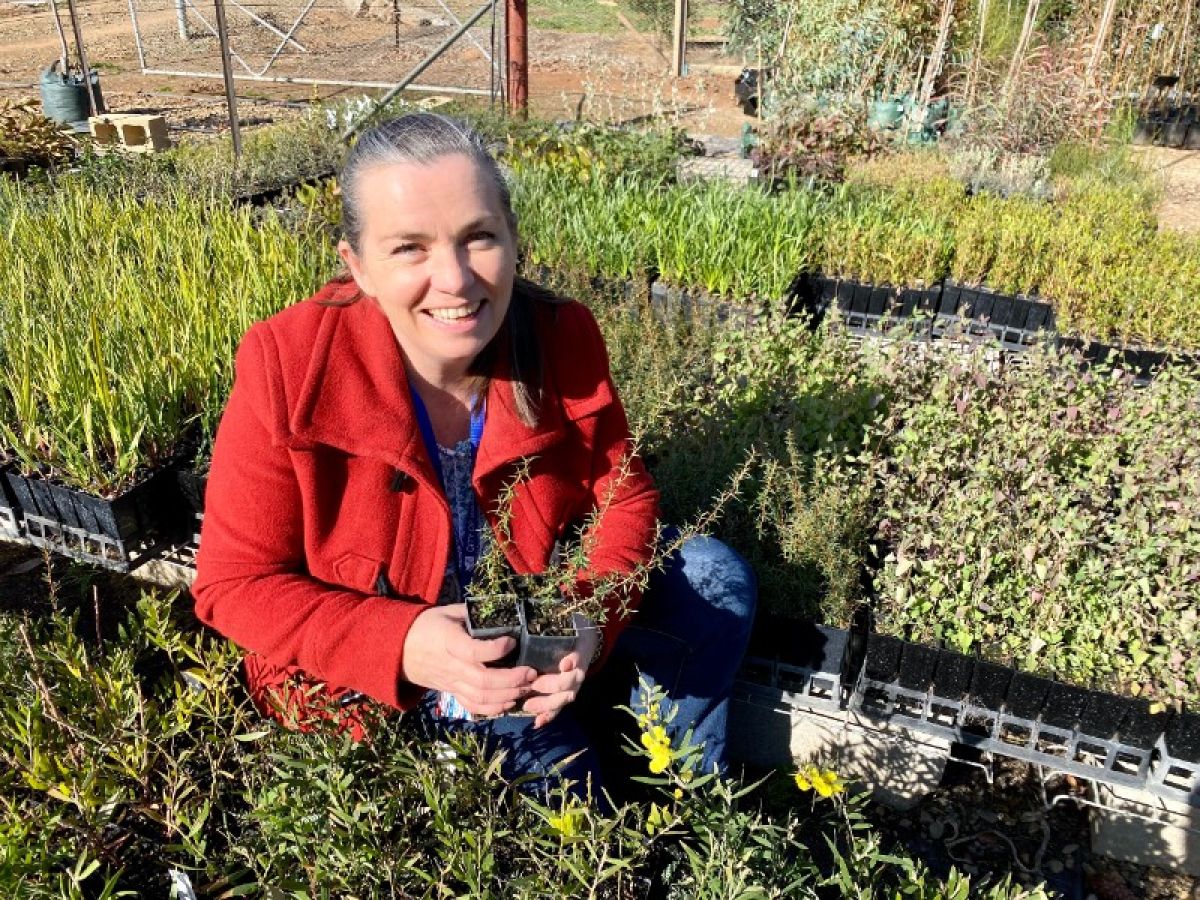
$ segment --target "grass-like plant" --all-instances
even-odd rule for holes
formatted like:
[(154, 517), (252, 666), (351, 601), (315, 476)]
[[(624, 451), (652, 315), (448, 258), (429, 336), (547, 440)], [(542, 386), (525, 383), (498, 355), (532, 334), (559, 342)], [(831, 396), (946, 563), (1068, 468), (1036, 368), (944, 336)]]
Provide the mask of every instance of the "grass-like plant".
[(327, 243), (285, 229), (276, 217), (180, 194), (167, 198), (137, 198), (125, 192), (105, 197), (70, 183), (51, 194), (31, 195), (14, 186), (0, 187), (0, 217), (5, 221), (10, 255), (0, 270), (0, 289), (7, 300), (0, 309), (0, 388), (8, 414), (0, 423), (0, 440), (28, 471), (39, 471), (100, 494), (117, 492), (177, 452), (198, 416), (211, 421), (211, 410), (222, 408), (231, 380), (234, 348), (249, 324), (308, 294), (330, 270), (331, 254)]

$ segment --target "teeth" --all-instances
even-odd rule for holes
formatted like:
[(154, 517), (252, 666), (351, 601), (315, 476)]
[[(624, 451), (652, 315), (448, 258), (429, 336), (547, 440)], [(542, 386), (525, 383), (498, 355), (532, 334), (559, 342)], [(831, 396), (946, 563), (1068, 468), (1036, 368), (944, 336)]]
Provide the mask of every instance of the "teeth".
[(451, 321), (466, 318), (475, 314), (481, 305), (481, 301), (477, 301), (468, 306), (455, 308), (447, 308), (428, 310), (429, 314), (436, 319), (444, 321)]

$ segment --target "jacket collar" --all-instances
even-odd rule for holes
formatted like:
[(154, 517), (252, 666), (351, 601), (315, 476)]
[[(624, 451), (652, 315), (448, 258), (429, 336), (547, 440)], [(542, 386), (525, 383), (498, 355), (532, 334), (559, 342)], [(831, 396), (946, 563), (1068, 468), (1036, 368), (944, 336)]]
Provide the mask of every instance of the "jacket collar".
[[(354, 455), (375, 458), (436, 483), (436, 477), (422, 439), (412, 404), (402, 355), (387, 319), (373, 298), (364, 298), (351, 305), (327, 308), (321, 316), (289, 424), (293, 445), (324, 444)], [(505, 348), (499, 355), (488, 393), (488, 418), (478, 452), (475, 475), (477, 481), (517, 459), (541, 452), (564, 437), (567, 424), (551, 378), (546, 379), (546, 401), (538, 426), (532, 429), (522, 422), (515, 408), (509, 356)], [(356, 294), (353, 283), (328, 287), (306, 303), (324, 299), (345, 299)]]

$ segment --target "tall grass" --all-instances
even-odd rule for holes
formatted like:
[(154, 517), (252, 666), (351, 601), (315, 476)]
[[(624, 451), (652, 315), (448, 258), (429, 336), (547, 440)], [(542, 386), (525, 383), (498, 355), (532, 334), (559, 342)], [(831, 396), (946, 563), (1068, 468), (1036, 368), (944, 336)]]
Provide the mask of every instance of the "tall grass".
[(53, 473), (72, 484), (102, 493), (114, 493), (137, 478), (141, 470), (174, 455), (196, 418), (225, 403), (235, 345), (251, 323), (310, 293), (332, 268), (327, 244), (283, 227), (276, 215), (235, 208), (184, 194), (138, 199), (127, 193), (105, 196), (71, 183), (52, 193), (32, 196), (13, 184), (0, 184), (0, 210), (10, 254), (0, 273), (0, 390), (13, 414), (0, 421), (0, 438), (27, 469)]

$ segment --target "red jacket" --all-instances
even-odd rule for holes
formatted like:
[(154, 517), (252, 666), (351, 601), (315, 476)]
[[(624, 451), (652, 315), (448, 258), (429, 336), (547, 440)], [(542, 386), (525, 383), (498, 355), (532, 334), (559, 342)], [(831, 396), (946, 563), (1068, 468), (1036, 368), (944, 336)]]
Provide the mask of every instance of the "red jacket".
[[(199, 618), (251, 652), (246, 666), (252, 694), (262, 707), (275, 687), (320, 681), (334, 698), (355, 690), (393, 707), (408, 708), (424, 690), (400, 680), (404, 639), (416, 616), (438, 596), (451, 546), (450, 512), (414, 417), (402, 357), (388, 321), (372, 299), (337, 308), (314, 302), (355, 296), (354, 283), (331, 282), (313, 297), (251, 327), (237, 352), (235, 383), (215, 441), (193, 593)], [(510, 563), (520, 574), (544, 570), (556, 538), (600, 503), (631, 443), (627, 421), (610, 377), (603, 339), (589, 310), (578, 304), (533, 303), (544, 361), (542, 421), (531, 430), (516, 415), (506, 355), (501, 354), (488, 392), (487, 417), (473, 476), (474, 489), (493, 528), (497, 497), (524, 457), (534, 457), (529, 477), (518, 485), (512, 507)], [(627, 571), (650, 558), (659, 497), (640, 461), (635, 460), (603, 517), (590, 565), (596, 573)], [(603, 643), (609, 648), (625, 620), (610, 614)]]

